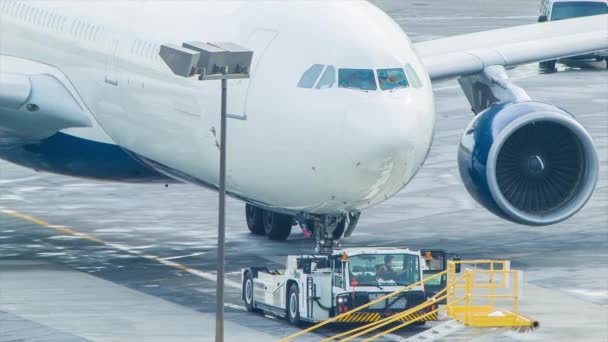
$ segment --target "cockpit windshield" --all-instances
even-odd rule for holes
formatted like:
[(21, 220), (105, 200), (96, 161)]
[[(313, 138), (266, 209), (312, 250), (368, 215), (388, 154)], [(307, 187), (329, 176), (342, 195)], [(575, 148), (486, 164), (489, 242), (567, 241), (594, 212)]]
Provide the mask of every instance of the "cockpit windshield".
[(404, 88), (409, 86), (404, 70), (400, 68), (395, 68), (393, 69), (381, 69), (377, 70), (379, 83), (382, 90), (393, 90), (399, 88)]
[(551, 16), (551, 20), (559, 20), (587, 16), (606, 14), (608, 13), (608, 5), (604, 2), (571, 1), (572, 2), (560, 2), (556, 3), (553, 7)]
[[(378, 90), (378, 82), (381, 90), (392, 90), (409, 87), (420, 88), (422, 85), (414, 71), (410, 65), (406, 65), (406, 71), (402, 68), (379, 69), (375, 71), (372, 69), (338, 69), (338, 88), (355, 89), (366, 91), (374, 91)], [(336, 68), (331, 65), (327, 65), (315, 64), (306, 70), (297, 84), (298, 88), (305, 88), (328, 89), (334, 86), (336, 78), (335, 72)], [(413, 77), (411, 85), (408, 77)], [(378, 81), (375, 79), (377, 75)]]
[(420, 260), (419, 256), (410, 254), (366, 254), (364, 255), (355, 255), (350, 257), (349, 264), (349, 268), (351, 281), (356, 278), (357, 286), (384, 286), (397, 285), (406, 286), (420, 281)]
[(358, 89), (368, 91), (375, 91), (377, 88), (374, 71), (370, 69), (339, 69), (338, 75), (340, 88), (345, 88)]
[(320, 75), (324, 68), (324, 65), (319, 64), (315, 64), (306, 70), (299, 81), (297, 86), (301, 88), (312, 88), (315, 84)]

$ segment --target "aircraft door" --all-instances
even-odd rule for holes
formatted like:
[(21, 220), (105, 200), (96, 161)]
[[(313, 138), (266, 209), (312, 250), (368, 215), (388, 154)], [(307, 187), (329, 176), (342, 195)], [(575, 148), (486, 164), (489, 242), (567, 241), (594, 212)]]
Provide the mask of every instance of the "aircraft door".
[(119, 41), (113, 37), (108, 41), (108, 51), (111, 53), (107, 55), (106, 67), (106, 71), (104, 77), (104, 81), (106, 84), (106, 86), (115, 87), (119, 86), (119, 82), (117, 74), (116, 67), (119, 50)]
[(230, 118), (245, 120), (247, 117), (246, 108), (248, 92), (251, 85), (255, 83), (257, 66), (272, 42), (278, 34), (278, 31), (267, 29), (257, 29), (248, 37), (245, 47), (254, 51), (251, 67), (251, 73), (252, 77), (250, 79), (232, 80), (228, 80), (228, 96), (227, 113)]
[(122, 106), (121, 95), (121, 87), (124, 87), (123, 79), (117, 69), (119, 62), (121, 47), (121, 41), (113, 34), (109, 33), (106, 41), (107, 52), (102, 82), (103, 88), (103, 95), (99, 99), (97, 111), (95, 111), (95, 116), (97, 120), (107, 133), (118, 143), (114, 130), (116, 123), (115, 118), (120, 118), (124, 117), (124, 110)]
[[(106, 48), (105, 65), (105, 71), (103, 77), (103, 96), (101, 96), (97, 104), (98, 107), (94, 114), (96, 119), (104, 130), (117, 144), (122, 146), (125, 140), (121, 132), (128, 132), (130, 129), (129, 114), (126, 106), (126, 102), (129, 98), (128, 90), (129, 76), (124, 68), (126, 64), (125, 60), (131, 57), (132, 43), (136, 34), (137, 23), (135, 19), (134, 21), (128, 23), (124, 23), (120, 27), (108, 28), (104, 31), (104, 47)], [(125, 2), (121, 9), (122, 10), (133, 14), (142, 13), (143, 7), (141, 2)]]

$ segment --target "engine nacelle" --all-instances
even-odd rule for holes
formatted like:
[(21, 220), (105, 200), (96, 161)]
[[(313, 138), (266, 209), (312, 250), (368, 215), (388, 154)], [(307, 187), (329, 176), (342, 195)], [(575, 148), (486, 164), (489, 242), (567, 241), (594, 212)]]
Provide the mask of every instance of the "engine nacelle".
[(550, 225), (569, 218), (582, 208), (592, 195), (597, 181), (599, 163), (596, 149), (589, 132), (569, 113), (552, 105), (536, 102), (518, 102), (520, 103), (498, 104), (490, 107), (475, 117), (463, 135), (458, 154), (459, 171), (466, 188), (476, 201), (498, 216), (516, 223), (528, 225)]

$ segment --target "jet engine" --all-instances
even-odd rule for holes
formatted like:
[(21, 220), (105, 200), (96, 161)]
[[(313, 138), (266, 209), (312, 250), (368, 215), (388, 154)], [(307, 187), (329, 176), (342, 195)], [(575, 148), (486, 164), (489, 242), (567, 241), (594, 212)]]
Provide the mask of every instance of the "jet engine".
[(584, 206), (593, 193), (598, 175), (598, 158), (596, 149), (589, 133), (570, 113), (549, 104), (528, 101), (493, 105), (475, 117), (463, 135), (458, 154), (459, 172), (466, 188), (476, 201), (498, 216), (516, 223), (535, 226), (554, 224), (572, 216)]

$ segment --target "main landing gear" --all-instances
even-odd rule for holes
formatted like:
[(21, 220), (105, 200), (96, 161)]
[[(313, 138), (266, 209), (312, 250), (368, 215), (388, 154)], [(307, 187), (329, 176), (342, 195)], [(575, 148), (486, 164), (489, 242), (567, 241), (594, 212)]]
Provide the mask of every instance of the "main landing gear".
[(267, 235), (271, 240), (282, 241), (286, 240), (289, 236), (295, 222), (292, 216), (274, 212), (254, 206), (250, 204), (246, 204), (246, 218), (248, 227), (251, 233), (258, 235)]
[(251, 233), (257, 235), (266, 235), (272, 240), (279, 241), (283, 241), (288, 238), (294, 225), (299, 224), (305, 235), (314, 238), (316, 246), (316, 253), (330, 252), (340, 238), (350, 236), (355, 228), (360, 216), (360, 211), (343, 214), (333, 215), (317, 215), (302, 213), (295, 216), (280, 213), (257, 207), (250, 204), (246, 204), (246, 218), (248, 227)]

